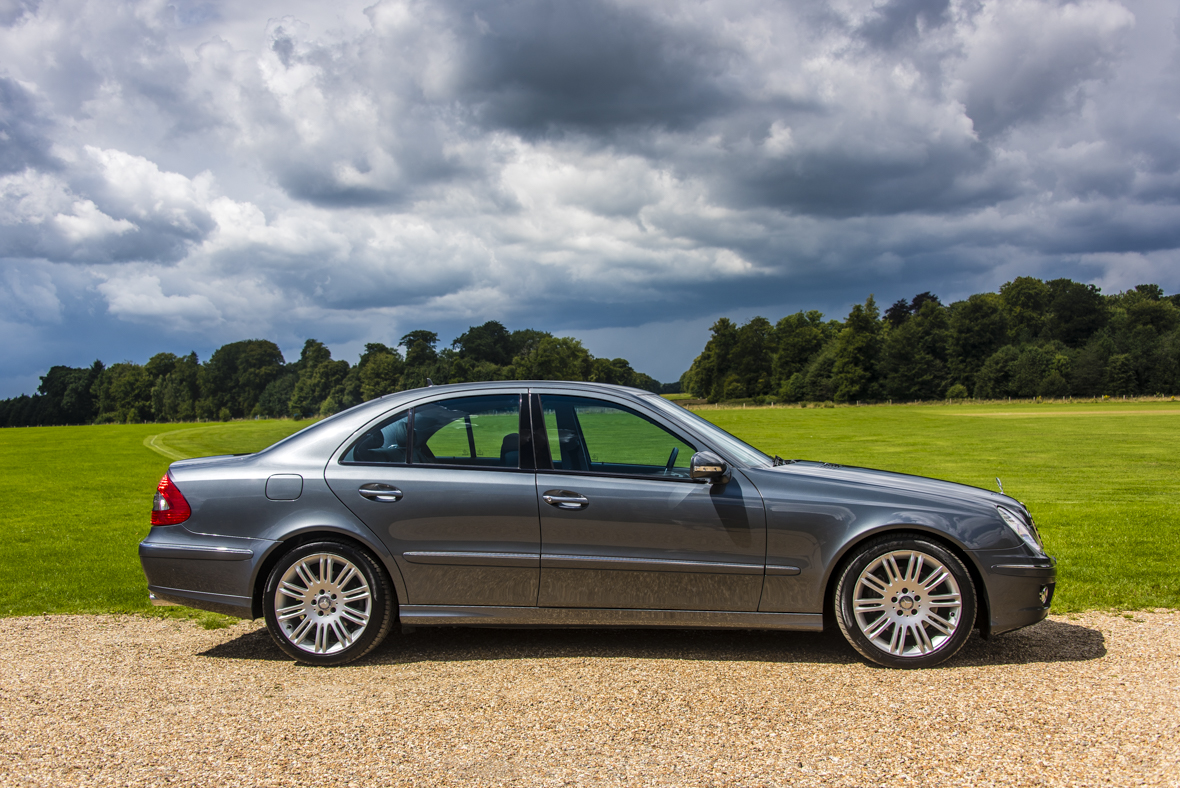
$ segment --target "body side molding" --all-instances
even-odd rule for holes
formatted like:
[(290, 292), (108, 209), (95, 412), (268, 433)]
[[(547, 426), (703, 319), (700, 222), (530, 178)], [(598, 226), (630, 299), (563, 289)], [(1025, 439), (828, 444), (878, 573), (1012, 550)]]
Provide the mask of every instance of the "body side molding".
[(566, 555), (542, 554), (540, 559), (542, 568), (617, 570), (628, 570), (652, 572), (686, 572), (720, 574), (739, 574), (762, 575), (765, 570), (763, 564), (730, 563), (687, 560), (583, 555)]
[(254, 550), (204, 545), (186, 544), (173, 544), (144, 541), (140, 543), (138, 550), (140, 557), (232, 561), (250, 560), (254, 555)]
[(409, 551), (401, 554), (407, 562), (418, 564), (430, 564), (505, 567), (539, 567), (539, 555), (535, 553), (442, 551)]
[(427, 605), (401, 605), (399, 611), (401, 623), (413, 626), (448, 625), (523, 627), (535, 626), (550, 627), (595, 627), (604, 626), (714, 628), (746, 628), (819, 631), (823, 630), (823, 615), (807, 613), (779, 613), (565, 608)]

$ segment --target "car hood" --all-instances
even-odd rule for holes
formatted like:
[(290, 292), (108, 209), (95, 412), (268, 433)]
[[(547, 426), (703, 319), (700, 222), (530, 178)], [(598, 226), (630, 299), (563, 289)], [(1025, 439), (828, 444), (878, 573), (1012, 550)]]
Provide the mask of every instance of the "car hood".
[(935, 497), (986, 506), (1002, 505), (1022, 511), (1027, 511), (1020, 502), (1009, 496), (969, 485), (926, 477), (873, 469), (809, 461), (796, 461), (784, 465), (759, 469), (759, 476), (766, 473), (770, 479), (803, 476), (816, 479), (880, 489), (884, 491), (922, 497)]

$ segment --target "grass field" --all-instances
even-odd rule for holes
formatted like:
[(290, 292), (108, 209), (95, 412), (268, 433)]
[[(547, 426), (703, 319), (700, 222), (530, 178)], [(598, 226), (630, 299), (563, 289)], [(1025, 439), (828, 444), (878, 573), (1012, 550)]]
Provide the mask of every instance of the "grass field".
[[(48, 613), (149, 611), (145, 582), (135, 547), (148, 531), (152, 494), (172, 458), (255, 451), (304, 426), (309, 422), (261, 421), (194, 425), (118, 425), (0, 429), (0, 518), (5, 534), (4, 550), (0, 556), (0, 616)], [(145, 446), (144, 440), (161, 433), (155, 444), (167, 457)], [(192, 615), (179, 608), (159, 608), (159, 614)], [(214, 622), (218, 617), (200, 615)]]
[[(1104, 608), (1180, 607), (1180, 519), (1175, 502), (1180, 489), (1180, 403), (1127, 403), (912, 406), (818, 409), (706, 409), (701, 414), (769, 453), (934, 476), (994, 489), (996, 475), (1003, 479), (1005, 490), (1027, 503), (1039, 523), (1050, 551), (1060, 559), (1060, 584), (1054, 607), (1058, 611)], [(265, 447), (309, 422), (260, 421), (222, 424), (61, 427), (0, 430), (0, 518), (7, 536), (1, 558), (0, 615), (150, 610), (135, 545), (147, 533), (151, 494), (172, 457), (246, 452)], [(181, 609), (161, 608), (163, 615), (191, 615)]]

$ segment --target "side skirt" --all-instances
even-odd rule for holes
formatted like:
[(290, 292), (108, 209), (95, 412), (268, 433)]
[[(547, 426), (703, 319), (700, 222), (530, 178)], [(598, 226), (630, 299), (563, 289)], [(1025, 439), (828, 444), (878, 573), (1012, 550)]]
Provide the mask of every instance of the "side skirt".
[(647, 610), (427, 605), (400, 605), (399, 610), (401, 624), (409, 626), (486, 626), (509, 627), (656, 627), (775, 629), (810, 631), (821, 631), (823, 627), (823, 614)]

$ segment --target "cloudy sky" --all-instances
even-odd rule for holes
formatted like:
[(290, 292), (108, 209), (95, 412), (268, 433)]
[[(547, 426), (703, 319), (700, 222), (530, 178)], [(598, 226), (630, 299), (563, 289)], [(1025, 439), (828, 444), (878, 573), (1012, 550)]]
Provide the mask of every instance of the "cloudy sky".
[(0, 397), (32, 391), (49, 365), (144, 360), (158, 350), (207, 354), (225, 341), (273, 338), (293, 360), (306, 337), (320, 338), (351, 362), (366, 341), (391, 342), (413, 328), (433, 329), (447, 342), (467, 327), (490, 319), (577, 336), (597, 355), (622, 356), (661, 380), (675, 380), (700, 350), (717, 315), (779, 317), (805, 307), (840, 317), (871, 292), (883, 303), (931, 289), (948, 302), (1022, 275), (1068, 276), (1115, 292), (1145, 281), (1180, 290), (1180, 56), (1176, 2), (911, 0), (821, 2), (768, 0), (404, 1), (0, 0)]

